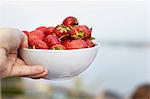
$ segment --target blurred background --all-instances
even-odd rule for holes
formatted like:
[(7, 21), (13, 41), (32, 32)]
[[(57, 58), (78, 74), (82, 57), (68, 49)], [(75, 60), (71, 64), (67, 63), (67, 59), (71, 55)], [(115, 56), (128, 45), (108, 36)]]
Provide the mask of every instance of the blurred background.
[(101, 45), (99, 52), (96, 58), (89, 68), (84, 72), (78, 76), (74, 78), (67, 80), (60, 81), (40, 80), (34, 80), (26, 78), (6, 78), (1, 80), (1, 91), (2, 99), (63, 99), (130, 99), (138, 88), (142, 85), (146, 84), (150, 84), (150, 64), (149, 66), (150, 58), (150, 35), (149, 37), (150, 29), (150, 3), (145, 0), (110, 0), (88, 1), (83, 0), (79, 1), (38, 1), (32, 1), (26, 0), (22, 1), (14, 1), (4, 0), (0, 2), (0, 27), (11, 27), (18, 28), (21, 30), (32, 30), (39, 26), (54, 26), (62, 22), (65, 17), (70, 16), (75, 16), (79, 20), (80, 24), (85, 24), (93, 28), (93, 35), (96, 39)]

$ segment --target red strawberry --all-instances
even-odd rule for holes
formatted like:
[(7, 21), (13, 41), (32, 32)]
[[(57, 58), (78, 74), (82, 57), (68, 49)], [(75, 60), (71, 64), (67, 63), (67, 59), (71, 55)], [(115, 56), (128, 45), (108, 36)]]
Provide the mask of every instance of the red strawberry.
[(35, 40), (34, 42), (36, 43), (32, 46), (36, 48), (34, 49), (48, 49), (48, 47), (46, 43), (44, 41), (40, 40)]
[(66, 48), (64, 45), (60, 44), (56, 44), (52, 46), (51, 49), (56, 50), (65, 50)]
[(64, 25), (67, 26), (73, 26), (78, 25), (78, 21), (75, 17), (71, 16), (70, 16), (66, 18), (65, 18), (63, 22)]
[(30, 46), (33, 47), (31, 46), (35, 45), (35, 40), (43, 40), (43, 42), (45, 38), (45, 34), (37, 30), (33, 31), (32, 31), (28, 34), (29, 42)]
[(86, 38), (90, 38), (91, 36), (91, 32), (92, 32), (87, 26), (83, 25), (79, 25), (74, 27), (73, 28), (70, 32), (71, 38), (76, 39)]
[(64, 41), (63, 44), (66, 48), (68, 45), (71, 41), (72, 40), (68, 39)]
[(44, 32), (46, 36), (54, 33), (55, 29), (55, 27), (48, 27), (45, 32)]
[(24, 32), (28, 37), (29, 32), (27, 31), (21, 31)]
[(94, 42), (93, 44), (92, 40), (88, 39), (86, 39), (87, 45), (88, 43), (88, 48), (93, 47), (94, 47)]
[(38, 30), (44, 33), (47, 29), (47, 27), (43, 26), (41, 26), (35, 29)]
[(61, 42), (62, 41), (58, 40), (57, 36), (53, 35), (48, 35), (45, 39), (45, 41), (49, 47), (50, 48), (55, 44), (60, 44)]
[(85, 41), (81, 39), (77, 40), (72, 40), (70, 43), (69, 41), (67, 45), (66, 43), (66, 48), (69, 49), (76, 49), (87, 48), (88, 46), (86, 42), (87, 41)]
[(55, 34), (59, 37), (65, 36), (63, 35), (69, 36), (69, 33), (71, 29), (69, 29), (71, 28), (63, 25), (57, 25), (55, 28)]

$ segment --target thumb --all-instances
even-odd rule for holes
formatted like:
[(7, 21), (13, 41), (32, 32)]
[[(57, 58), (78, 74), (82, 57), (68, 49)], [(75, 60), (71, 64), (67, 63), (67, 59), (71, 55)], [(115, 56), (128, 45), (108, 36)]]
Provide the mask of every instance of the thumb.
[(45, 72), (45, 68), (41, 66), (33, 66), (23, 65), (19, 66), (21, 65), (16, 65), (14, 66), (13, 66), (11, 71), (9, 75), (10, 76), (27, 76), (40, 74), (44, 72)]
[(29, 47), (28, 40), (28, 36), (24, 33), (22, 33), (23, 35), (20, 46), (20, 48), (28, 48)]

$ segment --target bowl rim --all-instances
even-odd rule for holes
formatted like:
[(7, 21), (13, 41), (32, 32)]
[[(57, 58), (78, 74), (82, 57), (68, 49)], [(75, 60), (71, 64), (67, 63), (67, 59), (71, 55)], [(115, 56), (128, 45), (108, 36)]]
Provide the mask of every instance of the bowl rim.
[(32, 51), (36, 52), (34, 51), (40, 51), (53, 52), (71, 52), (78, 51), (91, 50), (96, 49), (100, 47), (100, 43), (96, 42), (95, 41), (95, 46), (90, 48), (85, 48), (79, 49), (65, 50), (51, 50), (39, 49), (35, 49), (21, 48), (20, 50)]

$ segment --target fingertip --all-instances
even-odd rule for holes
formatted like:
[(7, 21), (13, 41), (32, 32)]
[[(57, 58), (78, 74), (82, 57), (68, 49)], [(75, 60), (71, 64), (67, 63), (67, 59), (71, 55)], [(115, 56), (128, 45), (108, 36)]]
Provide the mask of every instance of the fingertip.
[(28, 76), (30, 78), (34, 79), (38, 79), (46, 77), (48, 74), (48, 70), (46, 68), (45, 71), (42, 73), (36, 75)]
[(45, 69), (45, 74), (48, 74), (48, 69)]

